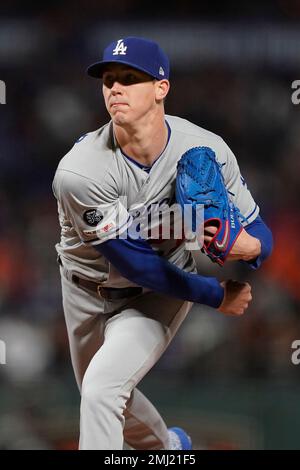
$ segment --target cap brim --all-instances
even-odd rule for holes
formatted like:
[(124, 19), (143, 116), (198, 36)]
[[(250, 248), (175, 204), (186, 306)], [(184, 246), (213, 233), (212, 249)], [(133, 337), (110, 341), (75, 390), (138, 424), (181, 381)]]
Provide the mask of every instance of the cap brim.
[(102, 61), (92, 64), (88, 67), (86, 71), (89, 76), (96, 78), (102, 78), (103, 73), (103, 69), (104, 69), (106, 65), (111, 64), (116, 64), (114, 63), (120, 64), (127, 65), (143, 72), (148, 74), (150, 76), (159, 79), (157, 80), (161, 80), (161, 78), (156, 77), (151, 74), (146, 70), (141, 67), (139, 67), (132, 63), (128, 61), (124, 60), (118, 60), (114, 61)]

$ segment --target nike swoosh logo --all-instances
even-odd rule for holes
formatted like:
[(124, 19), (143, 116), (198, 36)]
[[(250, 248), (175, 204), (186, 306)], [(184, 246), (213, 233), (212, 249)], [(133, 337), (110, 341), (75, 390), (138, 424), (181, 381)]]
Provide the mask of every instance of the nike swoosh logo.
[(216, 247), (221, 251), (223, 251), (226, 249), (229, 233), (229, 223), (227, 219), (226, 223), (225, 232), (223, 238), (223, 240), (219, 242), (217, 240), (214, 242)]

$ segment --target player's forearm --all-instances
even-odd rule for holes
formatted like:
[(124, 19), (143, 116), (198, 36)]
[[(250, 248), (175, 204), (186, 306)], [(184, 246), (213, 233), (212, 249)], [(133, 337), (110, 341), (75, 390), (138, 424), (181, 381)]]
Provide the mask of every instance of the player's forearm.
[(227, 258), (228, 261), (236, 261), (234, 260), (249, 261), (255, 259), (260, 256), (261, 252), (261, 243), (259, 239), (254, 236), (250, 235), (245, 229), (243, 229), (237, 239), (232, 249)]
[(224, 295), (223, 288), (215, 278), (202, 276), (197, 274), (188, 273), (180, 269), (156, 255), (154, 259), (145, 259), (144, 269), (135, 278), (135, 282), (151, 289), (177, 298), (207, 305), (217, 308), (222, 302)]
[(254, 259), (255, 259), (261, 255), (261, 241), (257, 238), (253, 236), (251, 236), (252, 240), (250, 241), (252, 242), (251, 245), (244, 256), (241, 258), (245, 261), (250, 261)]
[(174, 297), (193, 302), (205, 304), (217, 308), (221, 303), (224, 296), (224, 289), (215, 278), (207, 277), (185, 272), (157, 255), (146, 241), (142, 240), (118, 239), (113, 239), (96, 246), (95, 247), (105, 258), (109, 260), (124, 277), (141, 286)]

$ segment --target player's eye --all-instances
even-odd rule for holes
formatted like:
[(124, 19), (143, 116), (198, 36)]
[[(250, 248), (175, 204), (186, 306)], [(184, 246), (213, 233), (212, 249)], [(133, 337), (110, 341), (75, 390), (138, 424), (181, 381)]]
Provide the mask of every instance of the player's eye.
[(139, 81), (136, 75), (132, 73), (126, 73), (122, 78), (122, 82), (124, 85), (128, 85), (136, 83)]
[(103, 75), (103, 82), (106, 87), (111, 88), (112, 88), (112, 87), (114, 83), (116, 78), (113, 75), (109, 74), (110, 75), (107, 74)]

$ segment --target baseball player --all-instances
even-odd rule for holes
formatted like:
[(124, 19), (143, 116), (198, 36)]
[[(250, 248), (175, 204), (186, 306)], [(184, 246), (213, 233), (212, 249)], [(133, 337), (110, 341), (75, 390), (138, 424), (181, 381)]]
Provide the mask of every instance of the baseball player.
[[(232, 249), (229, 258), (241, 260), (256, 269), (271, 251), (272, 239), (270, 231), (259, 216), (259, 209), (241, 176), (235, 156), (220, 137), (178, 117), (165, 115), (164, 102), (169, 90), (169, 60), (156, 42), (141, 38), (129, 37), (114, 42), (105, 49), (102, 60), (88, 67), (88, 75), (102, 80), (104, 101), (111, 119), (106, 125), (81, 137), (58, 165), (52, 188), (58, 203), (61, 238), (57, 248), (62, 284), (63, 304), (70, 345), (72, 363), (81, 396), (79, 449), (123, 449), (124, 439), (133, 449), (191, 449), (191, 441), (181, 428), (168, 428), (157, 410), (136, 387), (166, 349), (195, 301), (216, 308), (223, 314), (241, 315), (252, 298), (249, 284), (228, 281), (221, 284), (216, 278), (197, 275), (191, 251), (185, 250), (184, 238), (155, 239), (139, 236), (131, 230), (142, 213), (147, 214), (152, 206), (170, 206), (174, 201), (174, 189), (177, 163), (181, 155), (191, 147), (206, 146), (212, 148), (220, 164), (227, 188), (244, 218), (244, 227)], [(205, 233), (207, 241), (214, 235), (214, 226)]]

